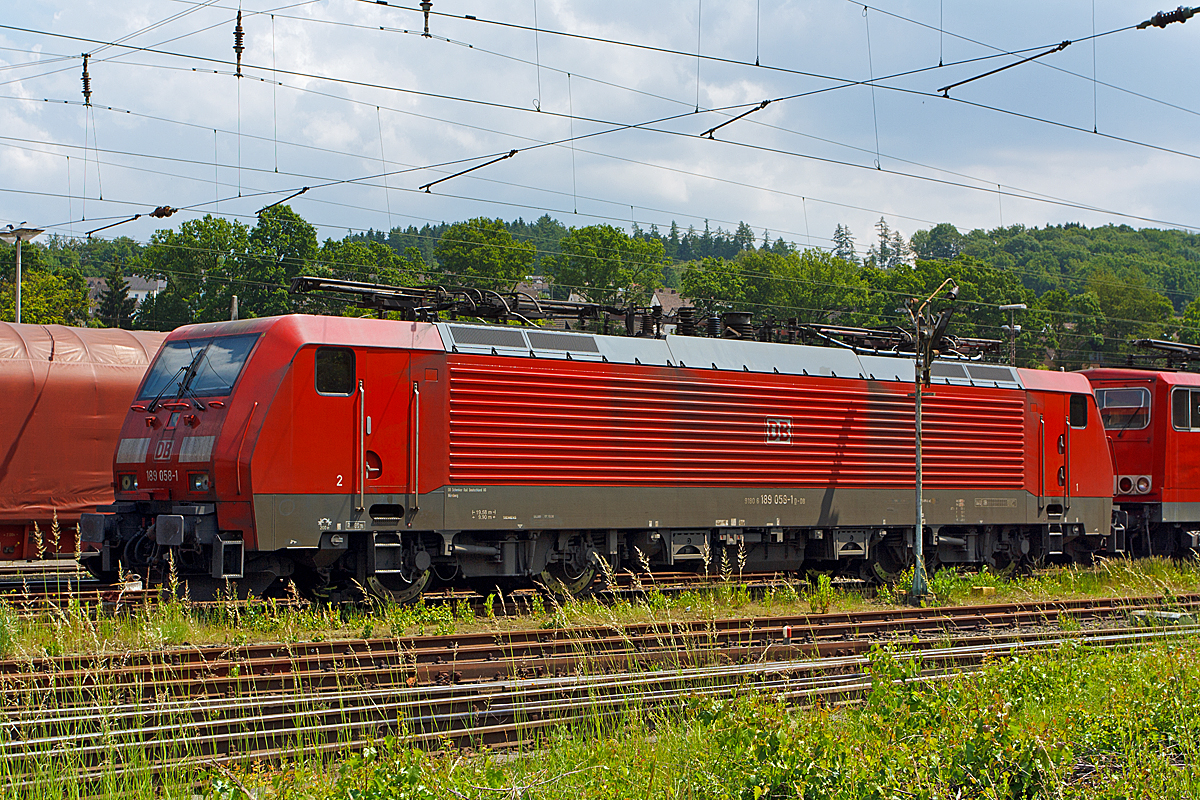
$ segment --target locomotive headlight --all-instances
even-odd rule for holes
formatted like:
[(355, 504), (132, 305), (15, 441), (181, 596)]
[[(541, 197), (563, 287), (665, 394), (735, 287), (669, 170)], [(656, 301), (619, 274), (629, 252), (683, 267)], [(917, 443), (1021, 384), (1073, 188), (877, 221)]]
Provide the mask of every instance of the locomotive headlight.
[(122, 474), (118, 476), (119, 491), (126, 492), (136, 491), (138, 487), (138, 484), (136, 476), (132, 474)]
[(210, 489), (210, 479), (208, 473), (189, 473), (189, 490), (192, 492), (208, 492)]
[(1118, 489), (1120, 494), (1131, 494), (1134, 487), (1133, 479), (1128, 476), (1120, 476), (1118, 483)]
[(1136, 485), (1137, 493), (1144, 494), (1149, 492), (1151, 487), (1151, 479), (1147, 476), (1141, 476), (1137, 478)]

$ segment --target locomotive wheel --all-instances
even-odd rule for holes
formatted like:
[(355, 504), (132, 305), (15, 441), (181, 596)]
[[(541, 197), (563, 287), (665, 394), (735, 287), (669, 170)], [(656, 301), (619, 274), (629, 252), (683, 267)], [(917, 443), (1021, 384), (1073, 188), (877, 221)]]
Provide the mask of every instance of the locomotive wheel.
[(913, 560), (905, 542), (903, 535), (898, 533), (890, 533), (873, 548), (873, 557), (861, 577), (865, 580), (888, 584), (895, 583), (912, 564)]
[(555, 562), (547, 566), (540, 576), (541, 582), (552, 592), (559, 595), (580, 598), (588, 596), (597, 583), (600, 568), (590, 559), (586, 564), (582, 565), (560, 562)]
[(402, 604), (416, 601), (431, 582), (433, 576), (430, 568), (422, 571), (415, 571), (411, 579), (406, 579), (398, 574), (392, 573), (372, 576), (367, 579), (368, 587), (372, 593), (381, 598)]
[(81, 558), (80, 563), (87, 571), (91, 575), (102, 584), (109, 585), (117, 583), (121, 577), (119, 569), (112, 569), (105, 571), (101, 569), (101, 558), (97, 556), (87, 558)]

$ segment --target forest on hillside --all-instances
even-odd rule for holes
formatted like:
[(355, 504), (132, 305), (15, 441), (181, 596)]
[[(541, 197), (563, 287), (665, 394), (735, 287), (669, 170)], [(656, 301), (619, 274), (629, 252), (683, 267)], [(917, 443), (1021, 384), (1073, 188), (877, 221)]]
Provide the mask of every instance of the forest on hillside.
[[(556, 298), (572, 296), (609, 304), (646, 305), (657, 287), (670, 286), (704, 310), (750, 310), (756, 317), (874, 327), (908, 323), (900, 308), (906, 297), (924, 297), (949, 277), (961, 287), (952, 333), (1003, 340), (1010, 317), (997, 307), (1022, 302), (1029, 307), (1012, 318), (1022, 329), (1018, 339), (1018, 363), (1053, 368), (1123, 362), (1135, 338), (1169, 338), (1200, 344), (1200, 235), (1182, 231), (1071, 224), (1029, 228), (1020, 225), (963, 233), (947, 222), (906, 237), (882, 221), (861, 239), (841, 224), (834, 230), (832, 250), (804, 249), (742, 223), (733, 231), (671, 227), (625, 230), (606, 225), (570, 228), (546, 215), (534, 221), (486, 219), (358, 233), (319, 242), (316, 229), (287, 205), (266, 210), (253, 226), (208, 215), (156, 233), (144, 244), (128, 238), (82, 240), (54, 237), (23, 248), (23, 321), (169, 329), (181, 324), (226, 319), (235, 294), (243, 317), (294, 312), (363, 313), (333, 300), (288, 295), (290, 278), (304, 274), (404, 285), (463, 285), (507, 290), (534, 275), (544, 276)], [(14, 247), (0, 244), (0, 319), (13, 319)], [(134, 308), (123, 278), (134, 275), (165, 280), (168, 288)], [(87, 277), (103, 277), (109, 285), (98, 304), (88, 303)]]

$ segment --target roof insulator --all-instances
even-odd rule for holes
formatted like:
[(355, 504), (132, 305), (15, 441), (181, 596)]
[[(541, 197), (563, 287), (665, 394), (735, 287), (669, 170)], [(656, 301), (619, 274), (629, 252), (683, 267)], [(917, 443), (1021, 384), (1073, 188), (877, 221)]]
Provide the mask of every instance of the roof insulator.
[(424, 31), (423, 36), (427, 38), (431, 38), (429, 27), (429, 17), (433, 3), (432, 0), (423, 0), (419, 3), (424, 16)]
[(1176, 22), (1184, 23), (1198, 12), (1200, 12), (1200, 8), (1190, 8), (1183, 6), (1179, 6), (1175, 11), (1167, 12), (1159, 12), (1149, 19), (1137, 25), (1137, 29), (1145, 29), (1151, 26), (1162, 28), (1171, 23)]
[(81, 55), (83, 60), (82, 79), (82, 93), (85, 99), (84, 106), (91, 106), (91, 87), (90, 76), (88, 70), (88, 66), (90, 54), (85, 53)]
[(239, 8), (236, 25), (234, 32), (234, 44), (233, 49), (236, 55), (236, 77), (242, 78), (242, 55), (244, 51), (244, 30), (242, 26), (242, 13)]

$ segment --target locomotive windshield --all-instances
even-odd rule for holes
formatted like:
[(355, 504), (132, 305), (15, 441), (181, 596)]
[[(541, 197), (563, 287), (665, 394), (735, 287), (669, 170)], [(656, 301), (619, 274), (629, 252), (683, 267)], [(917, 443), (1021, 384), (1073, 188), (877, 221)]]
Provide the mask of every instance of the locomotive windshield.
[(1123, 388), (1100, 388), (1095, 391), (1097, 402), (1104, 426), (1108, 430), (1132, 430), (1145, 428), (1149, 423), (1151, 394), (1147, 389), (1138, 387)]
[(258, 335), (248, 335), (174, 341), (166, 344), (149, 370), (137, 399), (143, 400), (170, 395), (190, 394), (203, 397), (225, 396), (229, 395)]

